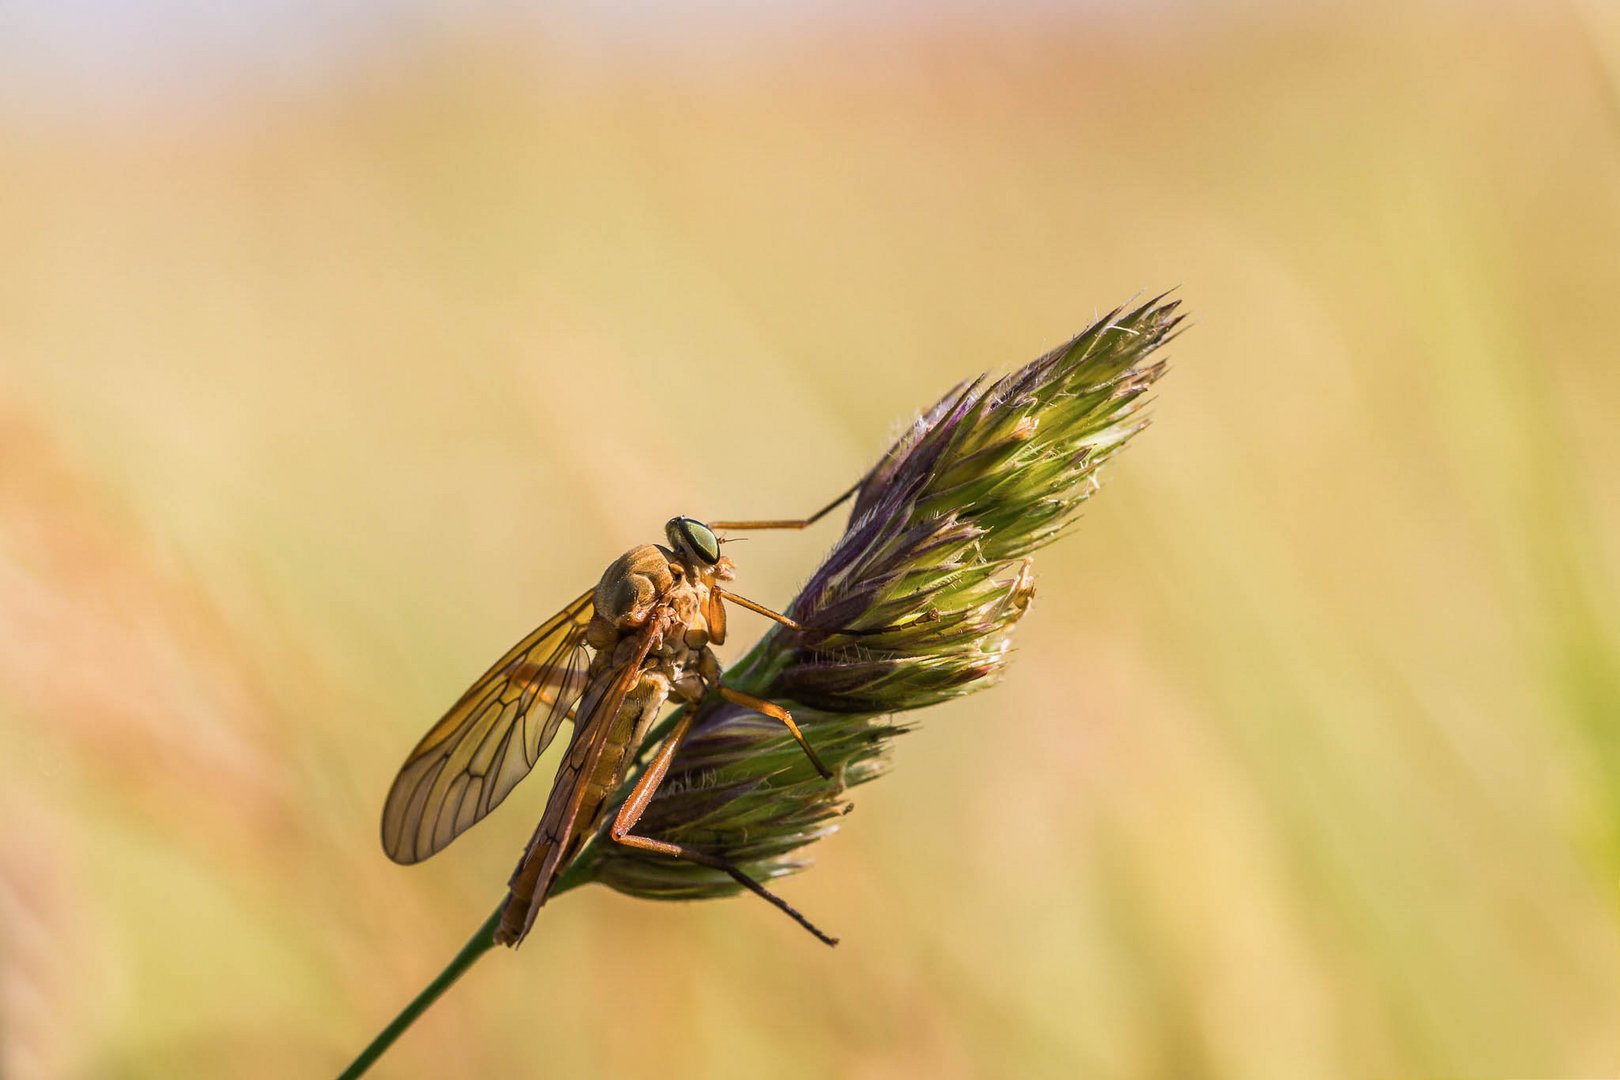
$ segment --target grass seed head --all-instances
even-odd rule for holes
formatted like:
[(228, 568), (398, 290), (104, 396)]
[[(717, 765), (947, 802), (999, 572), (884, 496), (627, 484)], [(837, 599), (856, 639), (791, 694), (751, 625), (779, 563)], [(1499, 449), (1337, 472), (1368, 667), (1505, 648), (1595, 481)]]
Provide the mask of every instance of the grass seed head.
[[(845, 791), (888, 770), (888, 742), (907, 727), (891, 717), (985, 688), (1000, 679), (1011, 656), (1011, 635), (1034, 598), (1033, 553), (1068, 529), (1079, 506), (1097, 490), (1101, 466), (1147, 424), (1144, 395), (1166, 368), (1154, 354), (1177, 332), (1179, 303), (1160, 296), (1130, 310), (1115, 310), (1040, 359), (996, 381), (984, 377), (956, 386), (906, 430), (861, 482), (845, 532), (788, 610), (806, 631), (775, 627), (726, 674), (726, 684), (786, 705), (834, 775), (823, 780), (781, 724), (710, 696), (637, 831), (725, 856), (762, 881), (807, 867), (798, 849), (832, 832), (849, 806)], [(584, 848), (557, 888), (595, 881), (644, 897), (689, 899), (733, 893), (739, 886), (719, 871), (598, 840)], [(636, 779), (633, 773), (617, 795), (621, 801)]]

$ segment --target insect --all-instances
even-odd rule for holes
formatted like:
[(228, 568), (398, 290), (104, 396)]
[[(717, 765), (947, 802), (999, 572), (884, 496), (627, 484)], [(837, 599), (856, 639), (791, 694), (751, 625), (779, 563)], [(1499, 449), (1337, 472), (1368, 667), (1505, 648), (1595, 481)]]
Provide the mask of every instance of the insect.
[[(795, 529), (809, 526), (857, 492), (859, 484), (807, 519), (714, 522), (711, 526), (682, 515), (665, 524), (666, 545), (645, 545), (628, 550), (608, 567), (599, 582), (511, 648), (465, 692), (409, 754), (386, 798), (381, 829), (383, 849), (393, 861), (407, 865), (430, 857), (488, 814), (530, 771), (567, 719), (574, 728), (541, 819), (509, 883), (496, 940), (514, 947), (524, 939), (562, 869), (604, 823), (611, 796), (624, 780), (650, 726), (670, 699), (694, 705), (710, 694), (783, 722), (823, 778), (831, 775), (786, 708), (726, 686), (712, 646), (725, 641), (727, 601), (801, 631), (805, 626), (724, 588), (735, 576), (716, 530)], [(698, 713), (687, 708), (625, 800), (605, 835), (613, 842), (722, 870), (747, 889), (776, 906), (829, 946), (837, 943), (793, 908), (722, 856), (637, 834), (635, 829)]]

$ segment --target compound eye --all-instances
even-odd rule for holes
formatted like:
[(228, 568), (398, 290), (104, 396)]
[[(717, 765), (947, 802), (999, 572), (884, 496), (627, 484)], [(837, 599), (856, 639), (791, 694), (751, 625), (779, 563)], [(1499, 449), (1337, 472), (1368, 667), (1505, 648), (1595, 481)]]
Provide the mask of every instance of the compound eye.
[(719, 561), (720, 553), (718, 540), (713, 531), (701, 522), (688, 518), (681, 521), (682, 535), (693, 552), (711, 566)]

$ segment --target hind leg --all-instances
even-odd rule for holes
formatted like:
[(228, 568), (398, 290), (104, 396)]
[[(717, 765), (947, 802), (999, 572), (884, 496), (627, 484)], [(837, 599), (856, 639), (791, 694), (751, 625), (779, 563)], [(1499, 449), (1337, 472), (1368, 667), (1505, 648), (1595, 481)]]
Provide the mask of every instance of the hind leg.
[(727, 859), (681, 845), (635, 834), (632, 831), (664, 779), (677, 750), (690, 731), (696, 716), (696, 710), (688, 710), (664, 743), (656, 756), (625, 801), (609, 831), (611, 840), (629, 847), (660, 854), (725, 872), (735, 881), (788, 915), (818, 939), (830, 946), (837, 945), (837, 939), (824, 933), (790, 905), (760, 884)]

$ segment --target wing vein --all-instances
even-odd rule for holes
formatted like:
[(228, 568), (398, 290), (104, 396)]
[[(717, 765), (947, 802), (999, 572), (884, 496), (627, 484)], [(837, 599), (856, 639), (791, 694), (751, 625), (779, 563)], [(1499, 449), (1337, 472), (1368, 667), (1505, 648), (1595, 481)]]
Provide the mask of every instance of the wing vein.
[[(402, 766), (385, 801), (381, 833), (385, 852), (396, 861), (407, 863), (430, 857), (491, 811), (532, 768), (585, 688), (577, 669), (586, 651), (583, 637), (592, 615), (592, 592), (585, 593), (518, 643), (484, 673), (417, 744)], [(537, 700), (548, 706), (536, 738), (531, 739), (530, 715)], [(507, 767), (514, 739), (522, 739), (524, 767)], [(559, 669), (568, 672), (551, 698), (546, 692)]]

